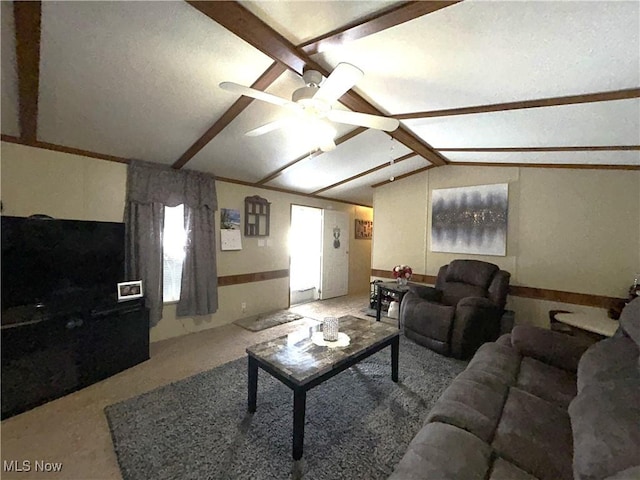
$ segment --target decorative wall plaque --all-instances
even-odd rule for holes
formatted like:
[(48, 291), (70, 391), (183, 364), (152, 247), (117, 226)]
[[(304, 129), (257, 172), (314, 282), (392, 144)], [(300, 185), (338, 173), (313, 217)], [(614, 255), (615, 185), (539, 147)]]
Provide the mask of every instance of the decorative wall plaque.
[(256, 195), (257, 196), (245, 197), (245, 236), (249, 237), (264, 236), (269, 236), (270, 220), (270, 204), (267, 199), (261, 197)]

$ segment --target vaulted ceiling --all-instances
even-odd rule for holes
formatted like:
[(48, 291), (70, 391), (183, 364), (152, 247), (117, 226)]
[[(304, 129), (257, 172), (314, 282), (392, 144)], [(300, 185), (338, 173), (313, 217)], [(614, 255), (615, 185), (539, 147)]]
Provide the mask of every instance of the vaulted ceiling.
[[(226, 180), (371, 206), (374, 187), (445, 164), (542, 166), (552, 168), (640, 169), (640, 5), (639, 1), (537, 2), (496, 2), (467, 0), (418, 2), (310, 1), (286, 2), (98, 2), (1, 2), (2, 76), (2, 140), (115, 161), (142, 160), (212, 173)], [(400, 127), (391, 133), (336, 123), (335, 151), (320, 152), (311, 140), (289, 127), (255, 137), (246, 137), (244, 132), (291, 114), (287, 109), (222, 90), (217, 84), (226, 80), (285, 97), (304, 84), (300, 76), (304, 69), (319, 70), (325, 77), (342, 61), (358, 66), (366, 75), (340, 99), (339, 108), (400, 119)]]

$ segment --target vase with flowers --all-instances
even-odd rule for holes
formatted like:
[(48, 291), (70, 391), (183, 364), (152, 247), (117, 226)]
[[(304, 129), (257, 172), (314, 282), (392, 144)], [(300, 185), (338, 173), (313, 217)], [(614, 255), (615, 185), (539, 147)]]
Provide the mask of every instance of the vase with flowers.
[(393, 274), (394, 278), (396, 278), (398, 285), (403, 286), (407, 285), (408, 280), (410, 279), (412, 274), (412, 270), (410, 266), (406, 265), (396, 265), (393, 269)]

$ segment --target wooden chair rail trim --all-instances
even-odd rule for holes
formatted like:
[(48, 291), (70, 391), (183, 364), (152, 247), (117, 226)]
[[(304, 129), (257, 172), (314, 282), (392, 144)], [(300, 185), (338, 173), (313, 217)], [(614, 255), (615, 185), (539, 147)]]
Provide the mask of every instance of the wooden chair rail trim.
[[(543, 300), (608, 309), (624, 301), (624, 299), (615, 297), (554, 290), (516, 285), (510, 285), (509, 294), (513, 296)], [(435, 284), (436, 280), (436, 276), (428, 275), (414, 274), (411, 280), (420, 283)], [(371, 277), (393, 278), (392, 271), (376, 269), (371, 269)]]
[(283, 278), (287, 278), (289, 275), (289, 269), (282, 269), (284, 270), (279, 270), (249, 273), (245, 274), (239, 274), (223, 276), (218, 277), (218, 286), (226, 286), (243, 284), (263, 281)]

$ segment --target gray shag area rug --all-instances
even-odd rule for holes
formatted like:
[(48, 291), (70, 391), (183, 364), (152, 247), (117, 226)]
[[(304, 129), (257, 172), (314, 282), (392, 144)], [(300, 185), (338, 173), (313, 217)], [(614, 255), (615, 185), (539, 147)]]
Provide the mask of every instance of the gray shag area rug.
[(321, 384), (307, 393), (304, 456), (299, 462), (292, 459), (292, 420), (293, 392), (264, 371), (259, 370), (257, 412), (252, 415), (247, 413), (247, 359), (243, 358), (105, 408), (123, 480), (230, 479), (385, 479), (391, 474), (437, 399), (455, 376), (465, 368), (466, 362), (445, 357), (400, 337), (399, 384), (391, 382), (389, 347)]
[(237, 320), (232, 323), (251, 331), (259, 331), (296, 320), (303, 318), (303, 316), (295, 313), (284, 310), (267, 314), (263, 314), (256, 317), (250, 317)]

